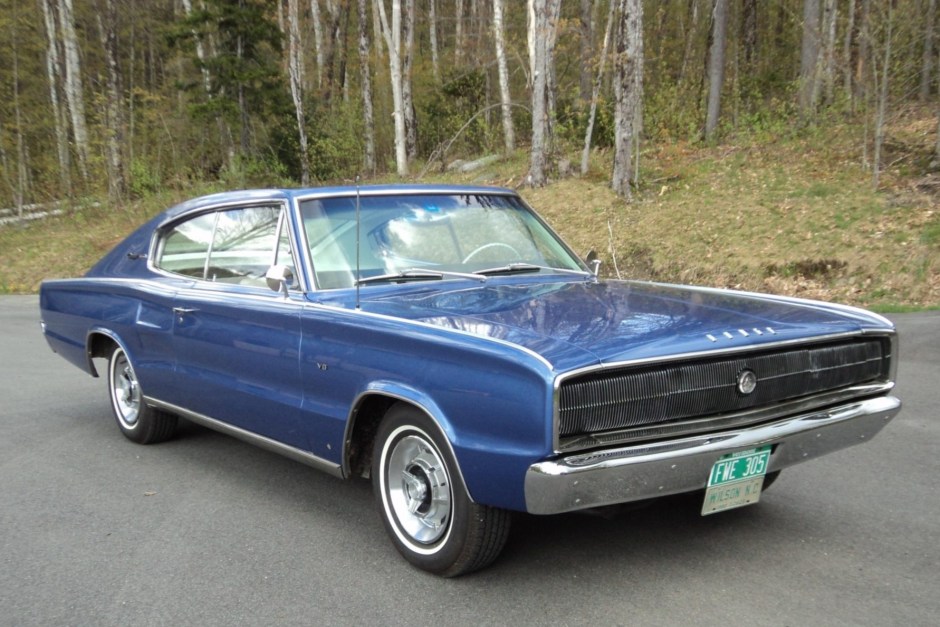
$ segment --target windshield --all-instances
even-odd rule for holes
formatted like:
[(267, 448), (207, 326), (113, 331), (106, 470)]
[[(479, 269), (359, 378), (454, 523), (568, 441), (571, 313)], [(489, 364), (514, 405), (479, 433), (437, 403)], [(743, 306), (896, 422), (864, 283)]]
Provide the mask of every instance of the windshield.
[(444, 273), (492, 273), (494, 269), (529, 267), (535, 266), (534, 271), (549, 269), (580, 272), (584, 270), (578, 260), (518, 198), (509, 195), (467, 194), (429, 194), (364, 196), (360, 197), (360, 276), (356, 277), (356, 196), (307, 200), (300, 204), (318, 287), (325, 289), (351, 287), (357, 280), (422, 270)]

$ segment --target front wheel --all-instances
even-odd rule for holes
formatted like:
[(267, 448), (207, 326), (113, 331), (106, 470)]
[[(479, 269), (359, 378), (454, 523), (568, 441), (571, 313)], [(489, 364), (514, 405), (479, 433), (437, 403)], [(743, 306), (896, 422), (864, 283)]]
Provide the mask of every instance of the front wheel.
[(373, 486), (383, 524), (397, 549), (410, 563), (424, 570), (446, 577), (453, 577), (485, 567), (497, 557), (506, 542), (511, 520), (509, 511), (473, 503), (469, 497), (449, 447), (435, 424), (424, 414), (407, 405), (396, 405), (385, 416), (377, 433), (373, 453)]
[(121, 431), (128, 439), (141, 444), (157, 443), (169, 439), (174, 434), (178, 421), (177, 416), (148, 406), (145, 401), (135, 371), (123, 348), (117, 346), (109, 360), (108, 376), (109, 394), (114, 415)]

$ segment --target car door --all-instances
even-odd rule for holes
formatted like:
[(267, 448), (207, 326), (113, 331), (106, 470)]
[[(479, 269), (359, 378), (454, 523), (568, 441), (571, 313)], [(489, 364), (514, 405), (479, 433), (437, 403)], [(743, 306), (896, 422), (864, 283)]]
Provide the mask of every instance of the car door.
[[(299, 448), (306, 448), (306, 438), (301, 429), (300, 412), (302, 397), (299, 367), (300, 319), (303, 303), (299, 292), (278, 293), (267, 287), (264, 277), (268, 268), (275, 263), (290, 265), (290, 240), (286, 223), (286, 208), (281, 204), (227, 208), (201, 215), (175, 226), (167, 235), (164, 249), (177, 250), (189, 247), (192, 259), (172, 261), (163, 254), (164, 267), (179, 263), (178, 271), (186, 272), (196, 279), (190, 287), (178, 291), (174, 299), (173, 346), (176, 359), (174, 404), (205, 418), (217, 421)], [(173, 246), (184, 238), (187, 246)]]

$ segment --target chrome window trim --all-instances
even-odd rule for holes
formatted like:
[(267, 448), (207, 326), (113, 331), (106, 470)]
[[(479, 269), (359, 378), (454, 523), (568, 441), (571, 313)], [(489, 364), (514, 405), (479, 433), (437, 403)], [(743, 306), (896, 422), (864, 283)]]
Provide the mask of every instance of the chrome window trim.
[(300, 275), (297, 282), (297, 289), (305, 294), (317, 290), (313, 269), (300, 207), (300, 203), (296, 197), (292, 197), (287, 202), (287, 210), (292, 218), (288, 220), (289, 233), (291, 244), (294, 248), (295, 272)]
[(295, 290), (305, 294), (315, 289), (313, 281), (313, 273), (310, 268), (311, 261), (309, 253), (305, 247), (306, 243), (300, 217), (300, 205), (294, 197), (287, 202), (287, 209), (284, 215), (287, 225), (287, 234), (290, 239), (290, 243), (294, 253), (294, 272), (297, 283)]
[[(786, 340), (756, 345), (723, 348), (717, 350), (697, 351), (660, 357), (653, 357), (598, 364), (573, 370), (560, 374), (555, 378), (553, 386), (552, 417), (552, 450), (556, 454), (573, 450), (563, 448), (559, 434), (560, 428), (560, 387), (565, 380), (582, 375), (627, 367), (632, 367), (656, 364), (667, 364), (679, 361), (707, 358), (716, 358), (728, 355), (739, 355), (807, 344), (815, 344), (862, 337), (883, 337), (889, 341), (890, 345), (888, 382), (894, 382), (897, 368), (897, 334), (895, 330), (865, 330)], [(677, 437), (684, 434), (678, 433), (668, 437)]]
[(475, 194), (520, 197), (515, 192), (498, 188), (488, 189), (467, 188), (442, 186), (438, 187), (420, 187), (412, 188), (407, 186), (392, 188), (388, 188), (369, 186), (364, 186), (359, 189), (353, 188), (335, 189), (331, 190), (327, 189), (311, 191), (303, 191), (293, 196), (298, 205), (303, 201), (327, 198), (339, 198), (356, 197), (401, 196), (434, 195), (447, 194), (451, 195), (470, 194)]
[[(269, 265), (273, 266), (278, 263), (278, 256), (280, 252), (280, 242), (283, 234), (284, 224), (287, 219), (287, 211), (286, 209), (279, 212), (278, 219), (275, 231), (275, 244), (272, 251), (272, 256)], [(288, 231), (288, 233), (288, 239), (290, 236)]]
[(188, 298), (204, 299), (210, 293), (224, 293), (228, 295), (235, 296), (242, 300), (246, 300), (278, 306), (283, 305), (304, 308), (306, 303), (299, 292), (290, 292), (290, 297), (285, 299), (282, 293), (276, 292), (266, 287), (222, 284), (218, 288), (214, 287), (207, 289), (205, 283), (196, 283), (189, 286), (182, 287), (176, 291), (176, 295)]
[[(220, 219), (221, 211), (213, 212), (213, 218), (212, 235), (206, 253), (205, 260), (203, 266), (203, 275), (200, 277), (193, 277), (197, 280), (207, 281), (208, 272), (212, 262), (212, 257), (214, 252), (216, 239), (218, 233), (219, 219)], [(161, 261), (164, 245), (161, 249)], [(165, 237), (161, 241), (166, 242)], [(235, 209), (232, 211), (236, 211), (239, 209)]]
[(190, 208), (186, 210), (168, 217), (157, 225), (154, 230), (155, 235), (170, 225), (201, 214), (247, 207), (271, 206), (281, 204), (286, 204), (289, 200), (288, 196), (282, 194), (277, 196), (268, 196), (253, 198), (230, 199), (224, 202), (212, 203)]
[[(265, 287), (214, 283), (210, 281), (200, 281), (192, 277), (170, 274), (169, 278), (180, 280), (180, 286), (169, 286), (149, 278), (101, 278), (95, 277), (83, 278), (79, 280), (105, 285), (111, 284), (118, 285), (126, 285), (146, 291), (162, 291), (167, 298), (179, 294), (195, 297), (204, 298), (207, 293), (220, 292), (259, 302), (289, 305), (297, 307), (304, 307), (310, 305), (299, 292), (291, 292), (291, 298), (285, 299), (276, 292)], [(211, 287), (216, 289), (207, 289), (207, 286)]]

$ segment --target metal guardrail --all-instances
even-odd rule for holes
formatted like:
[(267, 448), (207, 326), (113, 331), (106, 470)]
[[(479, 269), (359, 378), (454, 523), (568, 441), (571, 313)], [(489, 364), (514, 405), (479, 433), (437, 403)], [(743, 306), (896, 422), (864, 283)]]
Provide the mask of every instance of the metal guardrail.
[(21, 210), (14, 208), (4, 208), (0, 209), (0, 226), (5, 226), (11, 224), (16, 224), (64, 214), (65, 210), (61, 208), (62, 202), (55, 202), (53, 203), (36, 203), (23, 206)]

